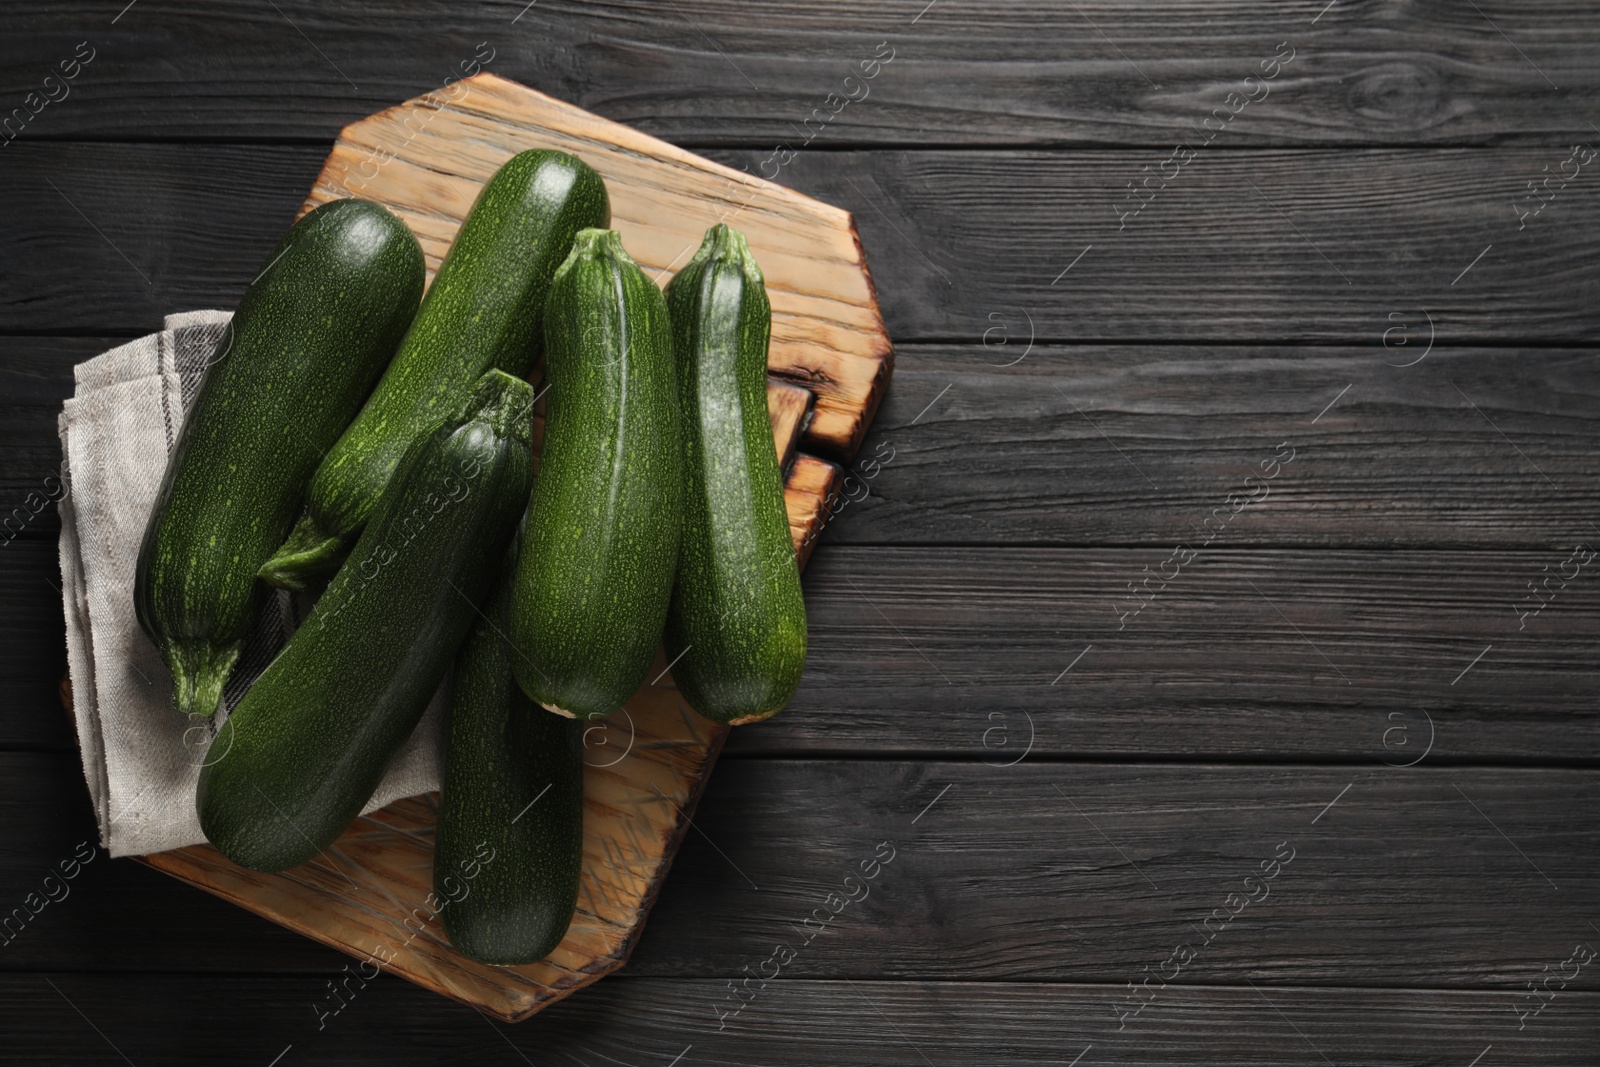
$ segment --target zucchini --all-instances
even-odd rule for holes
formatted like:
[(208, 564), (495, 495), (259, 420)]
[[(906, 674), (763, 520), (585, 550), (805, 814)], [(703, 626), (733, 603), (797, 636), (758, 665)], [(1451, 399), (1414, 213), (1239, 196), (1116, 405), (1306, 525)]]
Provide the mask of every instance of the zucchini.
[(481, 962), (502, 965), (532, 963), (547, 957), (563, 939), (576, 905), (582, 861), (583, 779), (583, 722), (555, 715), (533, 705), (519, 689), (512, 675), (513, 652), (505, 637), (509, 627), (512, 555), (499, 593), (458, 654), (453, 678), (446, 753), (434, 861), (434, 895), (451, 906), (440, 911), (446, 932), (458, 952)]
[(306, 499), (306, 512), (285, 543), (261, 569), (261, 577), (276, 587), (304, 589), (336, 570), (372, 512), (404, 451), (462, 399), (484, 372), (494, 368), (527, 379), (536, 365), (546, 292), (580, 228), (609, 224), (609, 200), (601, 177), (576, 157), (554, 150), (531, 150), (512, 157), (485, 185), (459, 231), (391, 365), (361, 412), (318, 466)]
[(552, 283), (546, 315), (546, 421), (539, 472), (530, 502), (526, 539), (516, 570), (512, 616), (513, 668), (522, 691), (545, 708), (570, 717), (597, 718), (616, 710), (642, 683), (660, 639), (676, 565), (680, 529), (681, 449), (671, 331), (663, 295), (624, 250), (615, 231), (583, 230)]
[(710, 229), (695, 256), (668, 284), (666, 296), (673, 328), (684, 421), (684, 488), (683, 533), (674, 592), (666, 623), (665, 648), (679, 692), (698, 713), (715, 722), (736, 725), (766, 719), (787, 704), (799, 683), (807, 651), (806, 613), (766, 399), (766, 372), (771, 313), (762, 275), (743, 234), (720, 223)]
[(136, 565), (134, 598), (137, 621), (160, 651), (174, 677), (174, 706), (189, 715), (212, 715), (244, 641), (259, 615), (265, 590), (255, 575), (289, 530), (314, 469), (365, 400), (417, 308), (424, 281), (424, 262), (416, 239), (399, 219), (375, 203), (347, 198), (321, 205), (294, 224), (243, 296), (187, 415), (149, 518)]
[(303, 862), (334, 841), (371, 797), (392, 757), (411, 734), (478, 613), (527, 499), (531, 477), (530, 432), (531, 386), (498, 371), (490, 371), (457, 412), (410, 448), (350, 559), (338, 572), (305, 621), (220, 728), (199, 779), (196, 803), (203, 832), (229, 859), (248, 868), (272, 872)]

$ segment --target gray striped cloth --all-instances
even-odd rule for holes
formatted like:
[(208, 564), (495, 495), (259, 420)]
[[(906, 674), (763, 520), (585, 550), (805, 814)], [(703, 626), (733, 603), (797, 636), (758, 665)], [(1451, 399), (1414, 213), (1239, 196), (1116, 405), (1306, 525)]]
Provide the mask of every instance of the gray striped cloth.
[[(197, 311), (167, 317), (163, 330), (120, 346), (75, 367), (75, 394), (65, 402), (58, 424), (63, 452), (60, 552), (69, 667), (80, 756), (104, 845), (113, 856), (148, 854), (204, 841), (193, 802), (197, 780), (215, 730), (291, 634), (307, 606), (285, 592), (269, 599), (224, 693), (224, 709), (212, 720), (191, 720), (172, 709), (170, 674), (156, 649), (136, 623), (132, 594), (137, 554), (173, 443), (231, 316), (227, 312)], [(398, 755), (366, 810), (438, 788), (440, 724), (444, 693), (441, 688), (415, 734)]]

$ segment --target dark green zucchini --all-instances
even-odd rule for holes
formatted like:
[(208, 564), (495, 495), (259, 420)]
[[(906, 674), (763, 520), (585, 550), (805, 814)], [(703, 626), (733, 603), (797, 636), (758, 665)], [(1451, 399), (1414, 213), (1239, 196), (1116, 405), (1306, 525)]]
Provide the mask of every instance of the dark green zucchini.
[(788, 703), (800, 680), (808, 647), (806, 615), (766, 397), (766, 372), (771, 313), (762, 275), (743, 234), (720, 223), (710, 229), (695, 256), (670, 282), (665, 293), (673, 326), (680, 387), (685, 453), (683, 538), (664, 642), (678, 690), (695, 711), (716, 722), (736, 725), (766, 719)]
[(529, 509), (527, 536), (515, 576), (512, 640), (521, 653), (512, 660), (519, 685), (530, 698), (554, 712), (577, 718), (602, 717), (616, 709), (641, 685), (659, 643), (675, 570), (679, 542), (682, 456), (671, 330), (663, 295), (624, 250), (615, 231), (584, 230), (552, 283), (546, 315), (546, 420), (539, 472)]
[(525, 382), (491, 370), (457, 412), (411, 448), (356, 547), (302, 625), (221, 727), (199, 778), (196, 804), (204, 833), (230, 860), (254, 870), (280, 870), (309, 859), (339, 836), (371, 796), (391, 759), (412, 732), (488, 594), (526, 501), (532, 475), (529, 445), (532, 390)]
[(446, 932), (456, 949), (472, 959), (501, 966), (543, 960), (562, 940), (575, 910), (582, 862), (583, 778), (583, 722), (555, 715), (532, 704), (518, 688), (510, 665), (515, 654), (508, 641), (513, 553), (493, 604), (476, 624), (455, 662), (434, 865), (434, 896), (450, 905), (440, 912)]
[(300, 590), (331, 573), (345, 557), (409, 445), (457, 404), (483, 372), (495, 368), (524, 379), (530, 376), (537, 361), (547, 289), (579, 229), (609, 224), (609, 201), (602, 178), (580, 160), (556, 150), (532, 150), (515, 155), (487, 182), (457, 235), (392, 363), (361, 412), (318, 466), (306, 499), (306, 512), (285, 543), (261, 569), (261, 576), (273, 585)]
[(241, 300), (183, 424), (144, 535), (135, 573), (135, 615), (173, 672), (175, 707), (190, 715), (212, 715), (244, 641), (260, 611), (265, 591), (256, 572), (288, 533), (316, 465), (360, 408), (416, 311), (424, 280), (424, 262), (416, 239), (400, 220), (377, 204), (339, 199), (313, 210), (291, 228)]

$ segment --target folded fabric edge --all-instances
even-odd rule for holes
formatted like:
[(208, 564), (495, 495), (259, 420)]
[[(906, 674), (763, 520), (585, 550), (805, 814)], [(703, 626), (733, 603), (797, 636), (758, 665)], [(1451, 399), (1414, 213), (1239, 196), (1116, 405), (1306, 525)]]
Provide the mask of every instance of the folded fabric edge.
[(68, 412), (66, 407), (58, 418), (58, 433), (62, 447), (61, 479), (64, 493), (58, 502), (59, 525), (58, 556), (62, 579), (62, 594), (68, 656), (68, 673), (72, 694), (72, 713), (80, 758), (93, 805), (102, 846), (109, 847), (108, 783), (99, 720), (93, 670), (92, 631), (88, 618), (87, 596), (84, 587), (81, 548), (77, 535), (76, 510), (71, 490), (68, 440), (69, 426)]
[(164, 319), (164, 331), (172, 332), (189, 327), (213, 325), (230, 321), (233, 312), (211, 309), (196, 310), (169, 314)]
[(157, 369), (153, 356), (163, 331), (158, 331), (126, 342), (73, 367), (75, 396), (80, 397), (91, 391), (116, 385), (148, 375)]

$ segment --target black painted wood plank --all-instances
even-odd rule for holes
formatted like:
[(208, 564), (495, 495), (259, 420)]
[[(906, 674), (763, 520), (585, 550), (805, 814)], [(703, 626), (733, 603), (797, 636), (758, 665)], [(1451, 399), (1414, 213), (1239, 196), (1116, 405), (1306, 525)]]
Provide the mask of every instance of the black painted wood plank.
[[(1431, 741), (1434, 759), (1595, 759), (1600, 753), (1593, 698), (1599, 679), (1591, 652), (1600, 636), (1600, 590), (1594, 566), (1566, 551), (1525, 553), (1200, 550), (1185, 564), (1178, 532), (1170, 548), (1129, 550), (865, 549), (821, 545), (805, 577), (812, 641), (806, 673), (792, 706), (759, 728), (734, 732), (730, 753), (956, 752), (998, 764), (1014, 759), (1031, 738), (1036, 753), (1063, 755), (1240, 759), (1355, 756), (1369, 761), (1409, 762)], [(1528, 585), (1554, 575), (1538, 612)]]
[(210, 146), (32, 145), (18, 141), (7, 146), (0, 174), (0, 304), (0, 331), (138, 335), (159, 329), (165, 315), (184, 310), (234, 306), (291, 223), (328, 152), (328, 146)]
[[(1394, 315), (1433, 316), (1440, 342), (1587, 343), (1597, 328), (1600, 300), (1587, 235), (1600, 220), (1600, 199), (1586, 194), (1586, 170), (1524, 226), (1515, 213), (1527, 181), (1569, 158), (1565, 146), (1455, 151), (1305, 151), (1213, 152), (1193, 161), (1131, 221), (1119, 222), (1128, 183), (1151, 161), (1148, 153), (886, 151), (800, 154), (782, 176), (797, 189), (855, 211), (891, 335), (899, 343), (944, 339), (979, 344), (1000, 316), (1031, 323), (1039, 341), (1362, 341), (1378, 346)], [(233, 304), (281, 234), (326, 154), (321, 146), (17, 144), (0, 173), (0, 331), (136, 332), (155, 328), (165, 312)], [(758, 153), (717, 151), (710, 154), (738, 165), (759, 166)]]
[[(364, 10), (287, 0), (274, 6), (236, 0), (200, 5), (144, 0), (119, 17), (123, 0), (83, 7), (31, 2), (8, 6), (8, 32), (0, 45), (0, 100), (16, 108), (85, 40), (93, 60), (22, 129), (24, 139), (77, 136), (220, 138), (330, 137), (343, 123), (433, 89), (473, 62), (648, 132), (687, 143), (800, 144), (809, 118), (819, 144), (1166, 144), (1242, 90), (1258, 97), (1229, 122), (1221, 141), (1230, 145), (1560, 142), (1590, 136), (1586, 123), (1600, 106), (1600, 78), (1592, 61), (1600, 28), (1593, 7), (1571, 0), (1484, 10), (1435, 0), (1420, 4), (1239, 1), (1196, 8), (1184, 5), (988, 3), (975, 5), (904, 0), (864, 7), (839, 0), (806, 4), (685, 0), (670, 6), (646, 3), (402, 2)], [(865, 86), (844, 82), (883, 41), (894, 59)], [(1278, 73), (1265, 83), (1244, 83), (1265, 69)], [(830, 93), (856, 97), (843, 107)]]
[(640, 1067), (799, 1063), (822, 1067), (923, 1067), (975, 1062), (995, 1067), (1094, 1067), (1135, 1063), (1148, 1067), (1189, 1067), (1197, 1063), (1268, 1065), (1322, 1063), (1404, 1067), (1467, 1064), (1493, 1046), (1485, 1063), (1587, 1067), (1592, 1061), (1600, 998), (1589, 992), (1563, 991), (1521, 1032), (1504, 993), (1187, 986), (1170, 987), (1160, 1011), (1118, 1033), (1109, 1005), (1126, 991), (1112, 986), (988, 983), (774, 981), (752, 1004), (748, 1017), (719, 1032), (713, 1006), (728, 993), (723, 980), (609, 978), (520, 1025), (493, 1024), (464, 1007), (385, 976), (356, 991), (340, 1014), (320, 1020), (312, 1006), (338, 968), (324, 976), (284, 978), (91, 975), (58, 972), (0, 977), (0, 1014), (8, 1035), (0, 1062), (63, 1065), (121, 1063), (202, 1064), (315, 1064), (396, 1066), (450, 1063), (616, 1064)]
[(1586, 349), (1427, 348), (1426, 318), (1397, 319), (1390, 342), (1325, 348), (1088, 345), (1028, 348), (1027, 320), (1016, 314), (995, 321), (990, 346), (905, 346), (898, 351), (895, 383), (881, 408), (844, 503), (824, 535), (829, 544), (1177, 544), (1237, 493), (1252, 501), (1213, 543), (1230, 545), (1459, 546), (1567, 549), (1600, 535), (1600, 385), (1600, 357)]
[[(1181, 945), (1191, 950), (1180, 977), (1193, 982), (1425, 986), (1500, 986), (1517, 990), (1566, 958), (1577, 942), (1600, 943), (1589, 916), (1600, 871), (1593, 861), (1600, 780), (1592, 771), (1330, 767), (1039, 765), (1026, 761), (1008, 768), (938, 763), (828, 763), (728, 761), (720, 766), (653, 918), (632, 968), (635, 974), (762, 972), (760, 965), (780, 942), (798, 953), (783, 972), (794, 977), (898, 977), (1135, 982), (1157, 972)], [(886, 840), (897, 855), (860, 901), (841, 905), (828, 893), (861, 896), (860, 879), (844, 880)], [(819, 923), (835, 908), (839, 913), (808, 943), (805, 918)]]
[[(1219, 542), (1183, 564), (1170, 547), (1133, 549), (869, 548), (820, 544), (804, 579), (812, 638), (806, 672), (793, 703), (774, 720), (733, 733), (729, 755), (951, 754), (998, 764), (1012, 759), (1029, 744), (1037, 757), (1409, 761), (1429, 745), (1434, 762), (1600, 760), (1600, 722), (1592, 713), (1598, 679), (1592, 653), (1600, 634), (1599, 558), (1586, 563), (1566, 551), (1388, 553), (1329, 549), (1241, 551)], [(0, 691), (16, 695), (0, 706), (0, 746), (66, 749), (71, 742), (54, 694), (65, 661), (53, 542), (18, 541), (0, 551), (0, 598), (12, 608), (0, 617)], [(1539, 612), (1527, 586), (1551, 578)]]
[[(678, 978), (771, 973), (761, 965), (780, 943), (794, 952), (780, 963), (785, 978), (1141, 982), (1184, 944), (1194, 954), (1181, 967), (1184, 983), (1499, 988), (1507, 1003), (1583, 941), (1600, 944), (1588, 915), (1600, 881), (1600, 777), (1592, 770), (1335, 766), (1048, 764), (1025, 760), (1010, 768), (937, 761), (728, 761), (720, 764), (626, 974)], [(71, 883), (64, 899), (40, 906), (0, 952), (0, 968), (12, 970), (319, 971), (339, 957), (177, 883), (100, 853)], [(7, 859), (0, 871), (0, 915), (30, 906), (28, 894), (62, 890), (44, 881), (86, 836), (87, 806), (70, 756), (13, 752), (0, 757), (11, 790), (0, 802)], [(1597, 988), (1588, 971), (1574, 988)]]
[[(303, 3), (61, 7), (30, 2), (8, 8), (0, 56), (0, 100), (13, 107), (83, 38), (99, 49), (67, 98), (30, 120), (0, 169), (0, 335), (0, 352), (0, 502), (28, 492), (55, 467), (54, 418), (75, 362), (181, 308), (231, 305), (282, 231), (340, 124), (434, 87), (485, 40), (496, 71), (754, 171), (881, 39), (896, 58), (779, 178), (857, 213), (901, 366), (871, 443), (896, 452), (834, 524), (806, 578), (814, 651), (800, 696), (778, 720), (736, 733), (630, 968), (515, 1029), (386, 977), (320, 1028), (315, 1006), (347, 959), (127, 861), (98, 857), (0, 953), (0, 1062), (659, 1063), (1592, 1063), (1600, 1020), (1592, 963), (1534, 1017), (1527, 989), (1600, 941), (1589, 907), (1598, 886), (1593, 569), (1559, 577), (1572, 542), (1595, 535), (1595, 297), (1589, 167), (1519, 229), (1528, 183), (1556, 170), (1600, 104), (1596, 13), (1570, 0), (1523, 6), (1233, 1), (1218, 6), (853, 4), (417, 2), (358, 12)], [(52, 515), (0, 552), (0, 906), (21, 906), (93, 830), (55, 685), (63, 664)], [(1296, 49), (1281, 78), (1119, 229), (1126, 194), (1282, 40)], [(1282, 441), (1296, 460), (1135, 616), (1125, 596)], [(896, 859), (811, 942), (797, 928), (882, 840)], [(759, 970), (786, 936), (800, 951), (735, 1017), (728, 982)], [(1132, 992), (1182, 945), (1196, 952), (1179, 977)], [(1296, 852), (1268, 886), (1243, 881), (1286, 844)], [(1529, 584), (1555, 573), (1553, 601), (1524, 620)], [(1438, 347), (1416, 367), (1410, 361), (1431, 315)], [(1010, 368), (1025, 329), (1040, 344)]]
[(62, 456), (57, 423), (64, 401), (74, 393), (73, 367), (123, 342), (121, 338), (109, 337), (0, 337), (0, 546), (18, 537), (54, 537), (60, 529), (55, 506), (41, 506), (41, 500), (58, 496)]
[(58, 685), (67, 672), (64, 616), (58, 551), (55, 539), (24, 538), (0, 544), (0, 674), (0, 748), (17, 747), (75, 751), (74, 735), (69, 717), (61, 708)]
[(243, 972), (300, 971), (336, 973), (349, 958), (131, 860), (111, 858), (101, 847), (76, 751), (65, 753), (0, 753), (0, 829), (0, 968), (15, 970), (56, 968), (125, 971), (236, 969)]
[[(1306, 546), (1570, 548), (1575, 540), (1600, 537), (1589, 523), (1600, 511), (1600, 357), (1586, 349), (1427, 348), (1426, 319), (1395, 325), (1390, 347), (1035, 346), (1028, 348), (1027, 319), (996, 320), (988, 346), (901, 346), (893, 386), (877, 417), (848, 494), (825, 536), (828, 544), (1171, 545), (1238, 491), (1257, 497), (1244, 521), (1227, 523), (1227, 546)], [(119, 342), (117, 338), (7, 338), (0, 394), (0, 508), (26, 536), (55, 536), (55, 509), (22, 508), (32, 493), (49, 493), (59, 456), (55, 417), (72, 388), (71, 366)], [(1296, 459), (1264, 489), (1258, 489), (1262, 466), (1286, 442)]]
[[(1030, 321), (1039, 340), (1130, 342), (1168, 341), (1381, 343), (1385, 329), (1432, 315), (1440, 342), (1588, 343), (1595, 334), (1600, 284), (1590, 266), (1589, 226), (1600, 217), (1600, 198), (1583, 192), (1593, 167), (1564, 187), (1552, 181), (1549, 202), (1536, 217), (1525, 183), (1571, 158), (1566, 145), (1540, 149), (1202, 152), (1168, 179), (1147, 152), (869, 152), (798, 156), (784, 178), (797, 189), (855, 212), (891, 335), (898, 341), (937, 339), (978, 343), (1000, 320)], [(722, 153), (730, 162), (749, 162), (752, 154)]]

